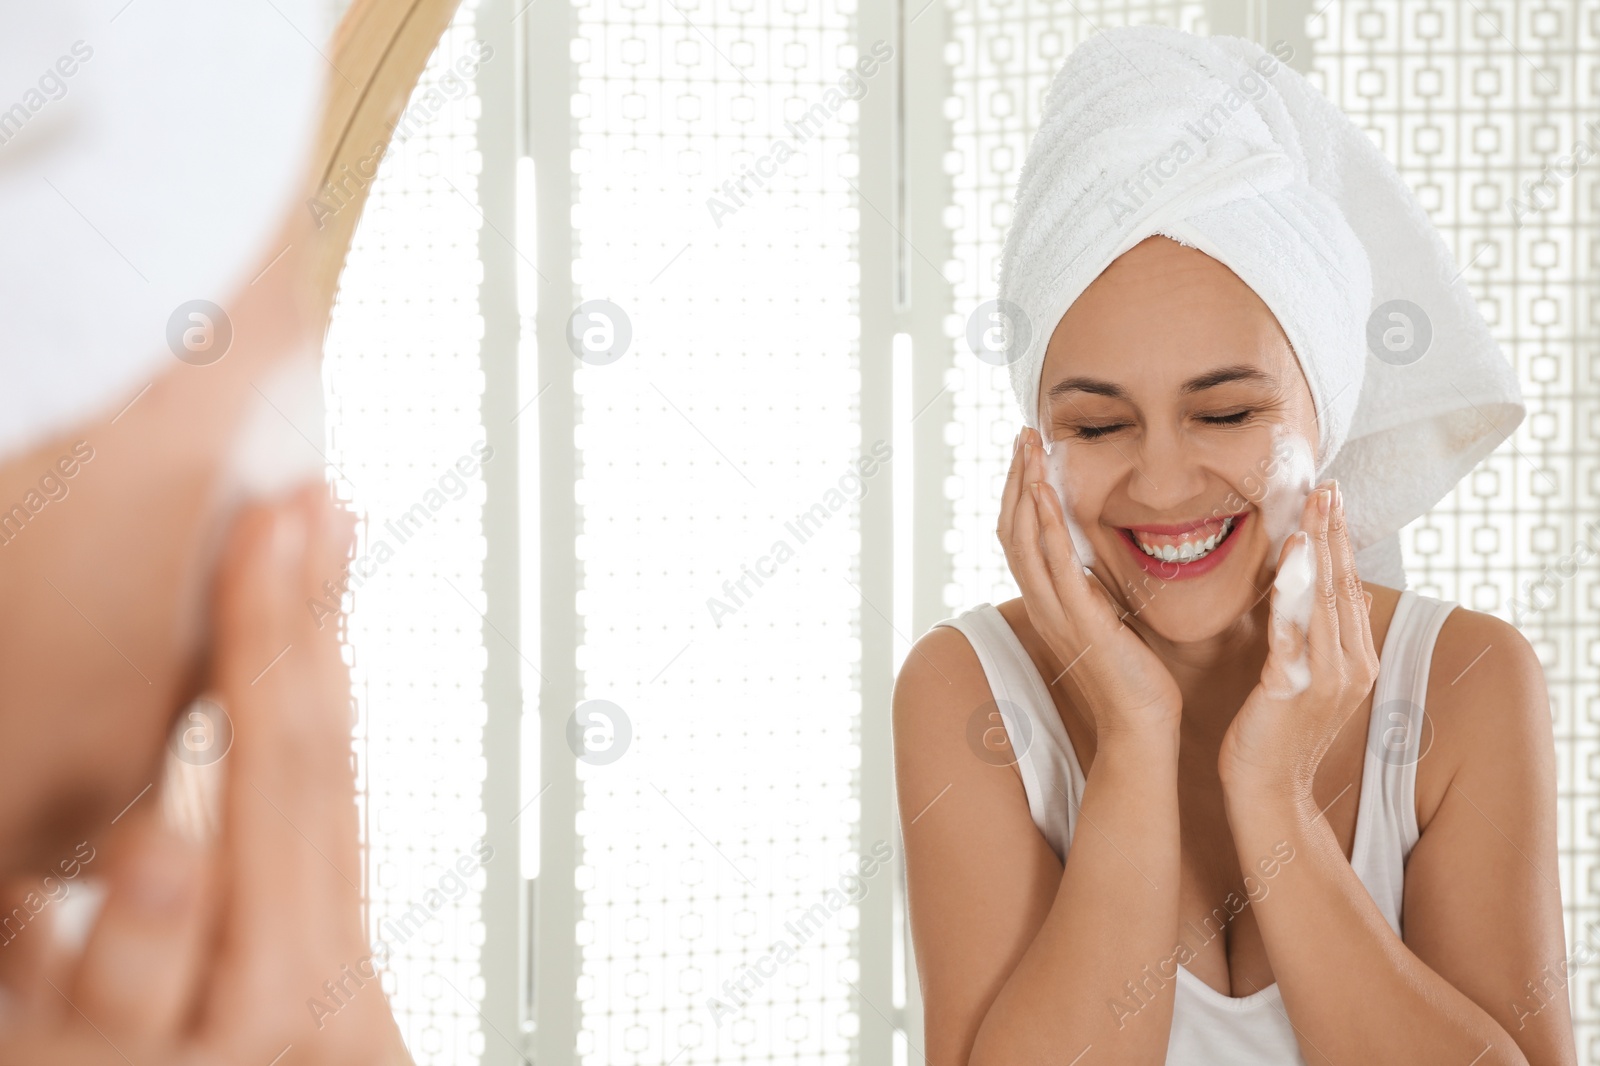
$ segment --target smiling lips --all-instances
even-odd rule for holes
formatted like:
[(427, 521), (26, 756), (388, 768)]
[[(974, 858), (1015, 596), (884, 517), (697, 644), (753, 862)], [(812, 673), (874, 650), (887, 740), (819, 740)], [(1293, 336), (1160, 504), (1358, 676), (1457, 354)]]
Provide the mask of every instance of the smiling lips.
[(1218, 565), (1228, 555), (1236, 538), (1231, 535), (1248, 521), (1249, 512), (1178, 525), (1143, 525), (1119, 529), (1120, 538), (1146, 571), (1168, 580), (1197, 577)]

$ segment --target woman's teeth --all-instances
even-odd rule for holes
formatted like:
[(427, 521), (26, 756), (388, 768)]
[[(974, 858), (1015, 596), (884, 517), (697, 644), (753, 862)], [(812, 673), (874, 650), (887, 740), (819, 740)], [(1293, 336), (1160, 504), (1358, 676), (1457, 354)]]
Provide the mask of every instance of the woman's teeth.
[(1203, 539), (1181, 541), (1177, 544), (1154, 545), (1145, 543), (1138, 532), (1130, 530), (1135, 542), (1146, 554), (1163, 561), (1184, 563), (1194, 561), (1207, 555), (1226, 537), (1233, 527), (1234, 518), (1230, 516), (1224, 519), (1222, 527), (1219, 531)]

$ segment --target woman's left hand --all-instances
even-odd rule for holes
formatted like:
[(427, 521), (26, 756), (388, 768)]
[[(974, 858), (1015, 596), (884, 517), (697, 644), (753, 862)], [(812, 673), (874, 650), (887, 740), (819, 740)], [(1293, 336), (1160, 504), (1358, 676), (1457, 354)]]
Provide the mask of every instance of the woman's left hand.
[[(1334, 483), (1311, 492), (1303, 510), (1299, 531), (1289, 537), (1282, 548), (1270, 606), (1269, 654), (1261, 679), (1237, 713), (1221, 744), (1218, 767), (1225, 788), (1261, 787), (1309, 797), (1314, 772), (1348, 717), (1366, 698), (1376, 680), (1379, 662), (1369, 624), (1370, 594), (1365, 593), (1357, 573), (1340, 496)], [(1301, 611), (1309, 607), (1309, 624), (1303, 629), (1294, 616), (1298, 592)]]

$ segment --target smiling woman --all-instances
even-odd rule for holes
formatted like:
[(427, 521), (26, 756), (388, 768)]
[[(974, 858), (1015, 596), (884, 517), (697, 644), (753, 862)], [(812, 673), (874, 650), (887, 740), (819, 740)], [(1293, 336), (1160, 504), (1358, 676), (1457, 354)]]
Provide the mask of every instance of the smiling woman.
[[(1095, 1054), (1126, 1063), (1572, 1062), (1573, 1039), (1564, 1000), (1533, 1022), (1515, 1007), (1525, 978), (1564, 955), (1554, 829), (1552, 739), (1543, 674), (1527, 640), (1499, 619), (1412, 591), (1380, 547), (1498, 442), (1462, 417), (1478, 402), (1514, 426), (1521, 397), (1483, 323), (1449, 293), (1458, 274), (1390, 167), (1340, 121), (1326, 158), (1299, 155), (1305, 128), (1329, 115), (1289, 70), (1135, 217), (1108, 228), (1074, 207), (1138, 166), (1141, 134), (1161, 144), (1208, 90), (1264, 55), (1246, 42), (1146, 28), (1107, 31), (1075, 51), (1055, 82), (1022, 178), (1001, 271), (1001, 298), (1023, 316), (1009, 370), (1023, 416), (996, 528), (1021, 597), (939, 621), (907, 656), (893, 695), (897, 783), (905, 833), (909, 910), (927, 1016), (927, 1061), (965, 1066)], [(1444, 356), (1403, 373), (1366, 353), (1368, 306), (1388, 307), (1401, 257), (1428, 261), (1404, 283), (1440, 310), (1430, 327), (1457, 340)], [(1119, 130), (1112, 148), (1072, 155), (1102, 124)], [(1481, 908), (1515, 916), (1484, 933)], [(1340, 188), (1361, 189), (1359, 204), (1338, 201)]]

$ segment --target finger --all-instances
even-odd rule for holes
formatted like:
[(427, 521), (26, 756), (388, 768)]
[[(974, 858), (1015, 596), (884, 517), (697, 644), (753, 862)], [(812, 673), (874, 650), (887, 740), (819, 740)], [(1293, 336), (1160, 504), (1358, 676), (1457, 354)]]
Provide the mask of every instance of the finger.
[(1313, 673), (1330, 671), (1337, 667), (1342, 657), (1339, 639), (1338, 595), (1330, 535), (1331, 503), (1331, 489), (1324, 484), (1313, 491), (1308, 501), (1313, 527), (1311, 547), (1316, 567), (1313, 596), (1313, 606), (1307, 640), (1313, 662)]
[(1334, 554), (1333, 533), (1333, 482), (1325, 482), (1321, 489), (1312, 493), (1317, 520), (1317, 535), (1311, 540), (1317, 556), (1317, 593), (1310, 631), (1307, 635), (1313, 655), (1322, 661), (1322, 667), (1336, 667), (1345, 656), (1339, 645), (1339, 578), (1338, 555)]
[(1370, 595), (1365, 592), (1357, 569), (1341, 492), (1335, 483), (1333, 504), (1330, 510), (1331, 544), (1336, 574), (1339, 632), (1342, 651), (1349, 660), (1365, 665), (1373, 660), (1373, 646), (1369, 619)]
[(219, 575), (216, 617), (215, 687), (232, 721), (235, 739), (229, 762), (225, 849), (229, 865), (228, 912), (219, 962), (219, 996), (225, 1000), (218, 1024), (232, 1011), (286, 1004), (253, 1022), (279, 1031), (289, 1008), (281, 992), (286, 987), (320, 987), (329, 956), (347, 955), (364, 940), (359, 927), (359, 868), (353, 772), (350, 763), (349, 680), (338, 649), (339, 626), (322, 624), (306, 603), (326, 595), (321, 586), (339, 553), (329, 546), (337, 529), (324, 487), (316, 485), (285, 504), (253, 510), (240, 518)]
[(1040, 553), (1045, 562), (1054, 593), (1068, 615), (1097, 618), (1104, 624), (1120, 623), (1123, 613), (1097, 576), (1092, 580), (1081, 563), (1065, 521), (1061, 502), (1050, 484), (1040, 481), (1036, 485), (1040, 526)]
[(1006, 546), (1008, 560), (1035, 628), (1044, 633), (1066, 633), (1068, 620), (1040, 546), (1040, 497), (1037, 487), (1038, 479), (1033, 457), (1037, 449), (1025, 430), (1021, 449), (1023, 467), (1020, 475), (1026, 488), (1014, 514), (1011, 533)]
[(1021, 445), (1026, 429), (1019, 432), (1013, 443), (1013, 452), (1001, 498), (1001, 506), (996, 532), (1003, 545), (1008, 538), (1017, 505), (1022, 494), (1022, 452)]
[(206, 944), (216, 910), (214, 841), (217, 767), (184, 761), (169, 749), (158, 801), (137, 807), (125, 818), (121, 836), (108, 859), (107, 896), (71, 986), (72, 1005), (114, 1039), (174, 1037), (196, 1013), (195, 996), (203, 970)]
[(1289, 536), (1281, 547), (1269, 605), (1268, 657), (1263, 669), (1263, 681), (1269, 693), (1278, 698), (1288, 698), (1303, 690), (1308, 682), (1308, 616), (1302, 617), (1314, 592), (1314, 582), (1306, 572), (1311, 546), (1306, 530), (1302, 528)]

